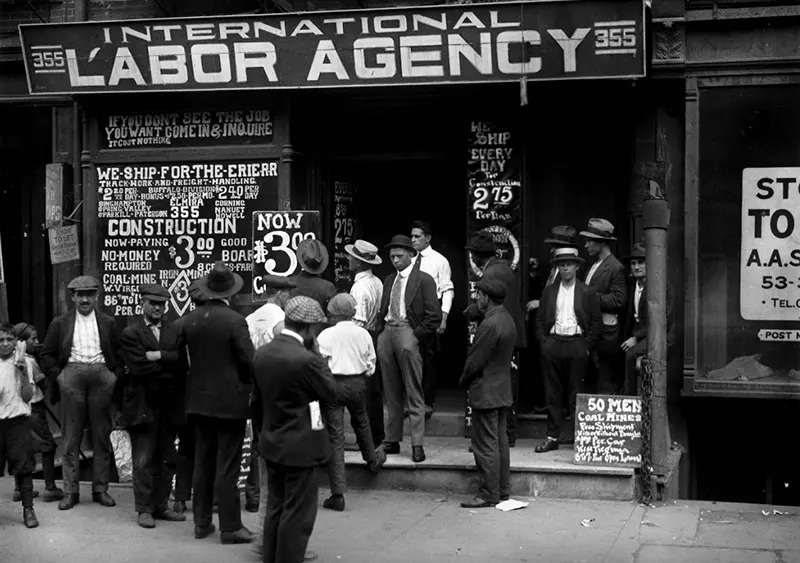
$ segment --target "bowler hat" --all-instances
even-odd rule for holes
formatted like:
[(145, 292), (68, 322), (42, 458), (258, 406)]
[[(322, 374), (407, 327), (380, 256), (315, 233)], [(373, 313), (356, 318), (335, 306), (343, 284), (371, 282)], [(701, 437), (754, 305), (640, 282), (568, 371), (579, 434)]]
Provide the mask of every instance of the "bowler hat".
[(584, 260), (578, 253), (578, 249), (574, 247), (562, 247), (553, 249), (552, 257), (549, 263), (553, 265), (566, 262), (574, 262), (579, 264), (583, 264)]
[(586, 229), (580, 232), (580, 235), (584, 237), (596, 240), (611, 241), (616, 241), (617, 239), (613, 236), (614, 232), (614, 227), (612, 223), (605, 219), (601, 218), (590, 218)]
[(484, 230), (474, 232), (471, 238), (469, 244), (465, 247), (466, 249), (476, 253), (489, 254), (493, 254), (497, 251), (497, 246), (491, 233)]
[(356, 302), (352, 295), (348, 293), (338, 293), (328, 302), (327, 311), (330, 316), (351, 318), (355, 315), (356, 309)]
[(328, 250), (322, 242), (316, 239), (304, 239), (299, 243), (296, 251), (296, 255), (300, 266), (303, 270), (311, 274), (318, 275), (325, 271), (329, 262), (329, 257)]
[(197, 281), (198, 285), (208, 299), (222, 299), (227, 298), (237, 293), (243, 287), (243, 280), (241, 276), (235, 273), (231, 272), (227, 265), (222, 261), (217, 261), (207, 275)]
[(576, 229), (570, 226), (564, 225), (559, 225), (551, 228), (550, 235), (549, 237), (544, 239), (545, 243), (562, 247), (571, 246), (578, 246), (577, 233)]
[(170, 295), (167, 289), (158, 284), (143, 284), (139, 286), (140, 297), (149, 299), (150, 301), (159, 302), (164, 302), (169, 301)]
[(95, 277), (87, 275), (82, 275), (74, 278), (68, 283), (67, 288), (73, 291), (99, 291), (99, 284)]
[(382, 263), (382, 259), (377, 254), (379, 249), (374, 245), (358, 238), (353, 244), (346, 244), (344, 248), (347, 253), (357, 259), (365, 263), (373, 265), (379, 265)]
[(314, 324), (326, 322), (327, 318), (322, 310), (321, 306), (317, 300), (306, 296), (295, 296), (288, 301), (285, 307), (285, 319), (292, 321), (307, 324)]
[(503, 301), (505, 298), (507, 293), (505, 284), (500, 280), (491, 276), (485, 276), (476, 283), (476, 288), (491, 298), (496, 301)]
[(639, 259), (643, 260), (646, 259), (646, 249), (643, 243), (637, 243), (632, 246), (631, 254), (625, 257), (624, 260), (628, 262), (634, 259)]
[(410, 250), (413, 254), (417, 253), (413, 246), (410, 238), (405, 235), (399, 234), (394, 236), (393, 236), (390, 242), (383, 247), (389, 249), (397, 247), (404, 248)]
[(289, 277), (266, 274), (266, 275), (261, 276), (261, 282), (264, 287), (275, 289), (292, 289), (296, 287), (295, 281)]

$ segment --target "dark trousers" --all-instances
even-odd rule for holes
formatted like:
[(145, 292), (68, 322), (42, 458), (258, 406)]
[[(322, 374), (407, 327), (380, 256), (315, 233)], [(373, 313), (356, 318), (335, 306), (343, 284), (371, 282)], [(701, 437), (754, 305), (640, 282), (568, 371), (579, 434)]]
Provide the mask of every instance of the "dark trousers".
[(424, 400), (426, 405), (431, 406), (435, 405), (438, 379), (438, 373), (436, 363), (438, 353), (439, 343), (438, 334), (432, 334), (420, 342), (420, 352), (422, 356), (423, 364), (423, 374), (422, 381)]
[(154, 409), (154, 423), (143, 427), (130, 429), (133, 469), (133, 486), (135, 510), (140, 513), (151, 513), (166, 510), (176, 461), (175, 440), (175, 429), (165, 421), (161, 413)]
[(238, 483), (246, 419), (224, 419), (192, 414), (192, 422), (195, 428), (195, 455), (193, 484), (194, 492), (193, 514), (195, 526), (207, 527), (211, 524), (214, 499), (217, 499), (220, 532), (234, 532), (242, 528), (241, 517), (241, 504)]
[(268, 563), (299, 563), (303, 561), (308, 542), (312, 532), (317, 514), (318, 488), (314, 467), (292, 467), (267, 461), (268, 488), (267, 511), (264, 522), (263, 539), (263, 562)]
[(508, 499), (510, 492), (510, 457), (506, 426), (507, 408), (502, 407), (493, 409), (472, 409), (472, 424), (471, 445), (479, 477), (479, 490), (477, 496), (488, 502), (498, 502), (502, 499)]
[(194, 428), (188, 423), (177, 429), (178, 442), (175, 483), (174, 500), (186, 502), (192, 499), (192, 486), (194, 463), (195, 447)]
[(590, 368), (592, 372), (591, 377), (593, 385), (589, 389), (599, 394), (617, 394), (622, 390), (624, 376), (622, 370), (622, 354), (620, 349), (619, 332), (619, 326), (604, 325), (600, 341), (593, 356), (594, 360)]
[(625, 377), (623, 391), (624, 395), (636, 395), (640, 394), (640, 383), (641, 379), (636, 368), (636, 361), (647, 353), (647, 347), (648, 343), (646, 338), (638, 341), (636, 345), (625, 353)]
[(47, 408), (43, 400), (31, 404), (31, 415), (30, 419), (31, 429), (32, 445), (34, 453), (40, 453), (42, 460), (42, 470), (46, 488), (51, 489), (55, 489), (55, 466), (54, 462), (56, 445), (55, 440), (50, 429), (47, 417)]
[[(366, 409), (373, 440), (374, 444), (378, 445), (382, 443), (385, 437), (384, 422), (383, 397), (382, 375), (381, 374), (380, 361), (376, 361), (376, 366), (375, 373), (368, 378), (366, 398)], [(377, 352), (377, 334), (370, 332), (373, 342), (374, 348)]]
[(519, 365), (520, 355), (519, 351), (515, 351), (512, 357), (510, 373), (511, 377), (512, 393), (512, 405), (506, 408), (506, 431), (508, 440), (510, 444), (515, 444), (517, 437), (517, 420), (519, 389)]
[(15, 488), (20, 491), (21, 499), (23, 507), (29, 508), (33, 506), (33, 487), (32, 474), (35, 468), (34, 452), (32, 446), (30, 416), (18, 416), (8, 419), (0, 419), (0, 476), (7, 461), (9, 473), (15, 476)]
[(258, 463), (257, 444), (257, 433), (254, 425), (251, 422), (251, 442), (249, 450), (249, 466), (245, 484), (245, 497), (247, 505), (258, 507), (260, 503), (260, 483)]
[(364, 461), (369, 462), (375, 459), (375, 448), (365, 407), (365, 395), (370, 377), (361, 375), (351, 376), (334, 375), (335, 379), (346, 391), (346, 399), (341, 403), (324, 405), (324, 415), (332, 449), (332, 454), (328, 464), (328, 470), (331, 494), (344, 494), (346, 487), (345, 475), (344, 446), (345, 437), (344, 428), (344, 408), (350, 413), (352, 427)]
[(103, 492), (107, 490), (110, 475), (111, 451), (110, 434), (112, 426), (112, 395), (117, 377), (102, 363), (93, 364), (83, 363), (68, 363), (57, 377), (60, 389), (62, 414), (62, 429), (64, 440), (64, 454), (62, 460), (62, 468), (65, 493), (74, 494), (79, 493), (79, 450), (87, 417), (92, 439), (93, 461), (92, 492)]
[(563, 413), (564, 393), (566, 392), (569, 409), (574, 423), (574, 416), (577, 394), (583, 390), (583, 381), (585, 377), (588, 361), (587, 346), (584, 336), (565, 337), (549, 335), (541, 347), (546, 403), (548, 410), (548, 419), (547, 436), (551, 438), (560, 439), (564, 417)]

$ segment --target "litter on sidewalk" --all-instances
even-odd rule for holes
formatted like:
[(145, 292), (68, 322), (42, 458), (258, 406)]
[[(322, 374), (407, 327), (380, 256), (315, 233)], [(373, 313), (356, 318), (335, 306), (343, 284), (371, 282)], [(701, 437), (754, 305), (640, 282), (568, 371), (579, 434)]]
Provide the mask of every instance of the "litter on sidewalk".
[(495, 507), (497, 509), (505, 512), (518, 509), (524, 508), (528, 506), (530, 502), (516, 500), (514, 499), (508, 499), (510, 500), (503, 501), (497, 504)]

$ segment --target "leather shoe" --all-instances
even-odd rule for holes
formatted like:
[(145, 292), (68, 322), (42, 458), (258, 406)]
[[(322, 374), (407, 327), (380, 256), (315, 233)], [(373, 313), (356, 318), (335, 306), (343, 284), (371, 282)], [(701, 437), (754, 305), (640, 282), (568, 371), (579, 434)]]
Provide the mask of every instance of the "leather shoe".
[(221, 532), (220, 538), (221, 544), (238, 544), (249, 543), (253, 541), (254, 537), (253, 533), (245, 527), (244, 526), (233, 532)]
[(379, 448), (375, 450), (375, 456), (367, 465), (368, 470), (373, 473), (378, 473), (383, 465), (385, 464), (387, 457), (385, 451)]
[(461, 502), (460, 505), (463, 508), (484, 508), (493, 507), (498, 503), (487, 501), (479, 497), (475, 497), (469, 501)]
[(155, 510), (152, 515), (154, 519), (161, 520), (177, 522), (186, 520), (186, 516), (185, 513), (179, 513), (169, 509)]
[(35, 528), (39, 526), (39, 522), (37, 518), (33, 508), (32, 507), (28, 508), (23, 508), (23, 519), (24, 525), (28, 528)]
[(153, 515), (149, 513), (144, 512), (140, 512), (137, 518), (137, 522), (140, 527), (150, 529), (155, 528), (155, 523)]
[(323, 502), (323, 507), (330, 510), (342, 512), (345, 508), (345, 500), (342, 494), (333, 494)]
[(65, 496), (63, 490), (55, 486), (53, 489), (45, 489), (41, 499), (45, 502), (50, 502), (60, 500)]
[(172, 510), (176, 513), (180, 514), (184, 514), (186, 511), (186, 505), (185, 501), (174, 501)]
[(216, 529), (215, 525), (212, 523), (207, 526), (195, 526), (194, 533), (196, 539), (202, 539), (214, 533)]
[(423, 446), (412, 446), (412, 462), (419, 463), (425, 461), (426, 457)]
[(116, 505), (116, 503), (112, 497), (108, 493), (104, 491), (94, 492), (92, 496), (92, 501), (107, 507), (112, 507)]
[(58, 506), (59, 510), (68, 510), (72, 508), (79, 503), (79, 493), (66, 493), (61, 501), (60, 501)]
[(400, 447), (399, 442), (383, 442), (380, 447), (386, 455), (399, 454), (400, 452)]
[(304, 555), (303, 562), (308, 562), (317, 560), (319, 556), (316, 552), (308, 550), (309, 551), (306, 551)]
[(535, 453), (542, 453), (559, 449), (559, 441), (549, 438), (547, 438), (535, 447)]

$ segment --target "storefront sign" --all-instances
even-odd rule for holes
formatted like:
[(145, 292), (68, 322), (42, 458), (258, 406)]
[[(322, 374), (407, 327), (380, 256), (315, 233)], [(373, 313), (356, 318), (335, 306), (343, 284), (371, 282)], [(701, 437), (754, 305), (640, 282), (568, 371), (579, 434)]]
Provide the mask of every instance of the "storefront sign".
[(100, 116), (102, 147), (106, 149), (155, 147), (160, 146), (173, 147), (221, 145), (268, 144), (273, 140), (273, 125), (271, 111), (263, 109), (249, 109), (251, 110), (162, 112), (129, 114), (109, 114)]
[(758, 337), (761, 342), (800, 342), (800, 330), (794, 329), (795, 330), (777, 329), (763, 329), (758, 332)]
[(45, 189), (45, 226), (49, 228), (60, 224), (63, 218), (63, 207), (62, 203), (64, 170), (64, 165), (59, 163), (46, 164)]
[(50, 251), (50, 255), (52, 264), (59, 264), (80, 259), (78, 227), (75, 225), (63, 226), (65, 227), (58, 226), (49, 228), (48, 231)]
[(253, 301), (266, 301), (263, 275), (290, 276), (298, 272), (299, 266), (296, 254), (296, 249), (302, 240), (319, 238), (320, 230), (320, 217), (318, 211), (255, 211), (252, 216), (252, 295)]
[(741, 266), (740, 289), (740, 307), (742, 319), (750, 320), (779, 321), (800, 321), (800, 168), (749, 168), (742, 171)]
[(576, 402), (574, 460), (576, 464), (617, 465), (639, 467), (641, 463), (642, 419), (642, 397), (628, 396), (596, 395), (578, 394)]
[(349, 267), (348, 255), (345, 251), (345, 245), (352, 244), (355, 239), (355, 229), (356, 225), (354, 201), (355, 188), (350, 182), (334, 181), (334, 240), (333, 257), (334, 283), (340, 291), (348, 291), (352, 282)]
[(396, 85), (516, 81), (523, 77), (532, 80), (641, 77), (645, 75), (644, 6), (643, 0), (550, 1), (449, 6), (250, 16), (24, 25), (20, 26), (30, 93), (35, 94), (274, 88), (310, 88), (364, 85)]
[(170, 290), (172, 310), (180, 317), (192, 306), (187, 290), (190, 283), (206, 274), (219, 259), (244, 278), (246, 288), (251, 286), (252, 239), (251, 216), (256, 209), (277, 207), (278, 160), (202, 163), (165, 163), (97, 166), (99, 241), (104, 308), (116, 317), (138, 314), (138, 285), (144, 283), (158, 283)]

